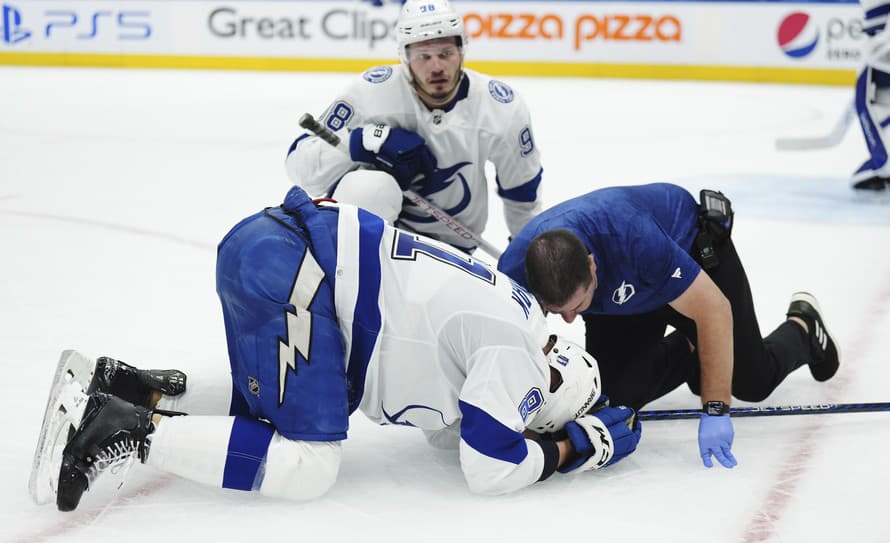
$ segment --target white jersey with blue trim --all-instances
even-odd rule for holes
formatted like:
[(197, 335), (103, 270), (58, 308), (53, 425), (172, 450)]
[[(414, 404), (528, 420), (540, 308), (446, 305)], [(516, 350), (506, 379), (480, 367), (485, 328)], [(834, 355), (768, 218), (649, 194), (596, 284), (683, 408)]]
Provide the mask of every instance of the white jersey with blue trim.
[(350, 383), (363, 372), (363, 395), (358, 409), (376, 423), (412, 426), (422, 429), (430, 437), (459, 433), (461, 466), (471, 490), (483, 493), (501, 494), (530, 485), (540, 478), (545, 464), (544, 452), (536, 442), (524, 439), (522, 432), (540, 407), (549, 381), (549, 367), (543, 352), (548, 336), (545, 317), (530, 294), (504, 275), (440, 242), (386, 225), (377, 217), (351, 206), (342, 205), (339, 212), (335, 301), (349, 356)]
[[(488, 188), (485, 171), (486, 161), (494, 165), (498, 193), (503, 200), (506, 223), (511, 234), (515, 234), (542, 208), (538, 189), (542, 172), (539, 152), (533, 137), (529, 112), (522, 98), (509, 85), (465, 68), (456, 99), (449, 108), (431, 110), (421, 102), (406, 75), (406, 68), (400, 64), (373, 68), (367, 71), (330, 105), (319, 120), (342, 138), (349, 138), (349, 130), (371, 123), (381, 123), (413, 131), (422, 136), (437, 160), (438, 169), (434, 178), (416, 182), (411, 188), (476, 232), (482, 232), (487, 222), (488, 208)], [(350, 158), (315, 136), (303, 133), (293, 144), (286, 160), (286, 168), (291, 181), (315, 196), (326, 195), (345, 173), (367, 165), (353, 162)], [(399, 225), (460, 247), (468, 248), (465, 240), (415, 206), (406, 203), (399, 221)]]

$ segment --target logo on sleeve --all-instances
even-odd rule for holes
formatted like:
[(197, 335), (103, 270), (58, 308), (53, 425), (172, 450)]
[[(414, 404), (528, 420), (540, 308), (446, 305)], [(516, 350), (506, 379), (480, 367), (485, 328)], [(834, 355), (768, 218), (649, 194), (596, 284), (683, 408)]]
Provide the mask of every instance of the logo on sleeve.
[(613, 304), (622, 305), (635, 295), (635, 287), (631, 284), (627, 284), (626, 281), (622, 281), (621, 285), (613, 292), (612, 298)]
[(389, 66), (380, 66), (378, 67), (371, 68), (364, 72), (362, 77), (367, 81), (371, 83), (381, 83), (389, 79), (393, 72), (392, 68)]
[(682, 278), (681, 269), (682, 268), (678, 267), (676, 269), (671, 276), (673, 278), (681, 279)]
[(540, 389), (535, 387), (528, 392), (519, 406), (519, 412), (522, 418), (524, 423), (530, 415), (541, 408), (543, 404), (543, 396)]
[(492, 97), (497, 101), (506, 104), (512, 102), (514, 98), (513, 90), (505, 83), (495, 80), (491, 80), (489, 84), (489, 91)]

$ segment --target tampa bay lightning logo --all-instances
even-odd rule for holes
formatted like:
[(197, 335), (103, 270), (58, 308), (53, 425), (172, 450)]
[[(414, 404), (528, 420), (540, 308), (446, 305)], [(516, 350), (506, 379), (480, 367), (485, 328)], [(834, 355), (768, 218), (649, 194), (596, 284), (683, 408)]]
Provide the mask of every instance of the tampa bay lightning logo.
[[(416, 427), (415, 424), (407, 420), (406, 413), (411, 412), (411, 417), (418, 422), (424, 421), (420, 424), (426, 428), (432, 428), (440, 424), (443, 428), (447, 426), (442, 412), (436, 409), (422, 405), (408, 405), (408, 406), (392, 415), (388, 414), (385, 409), (381, 405), (384, 418), (391, 424)], [(398, 420), (404, 416), (404, 419)]]
[[(471, 162), (461, 162), (451, 167), (435, 170), (431, 177), (427, 177), (418, 182), (419, 186), (414, 190), (420, 195), (427, 198), (431, 195), (450, 188), (455, 182), (459, 181), (463, 194), (462, 198), (455, 206), (442, 210), (454, 217), (469, 206), (471, 195), (466, 177), (459, 171)], [(437, 219), (428, 215), (419, 215), (403, 210), (399, 219), (421, 223), (434, 223)]]
[(388, 66), (380, 66), (378, 67), (371, 68), (364, 72), (362, 76), (365, 80), (371, 83), (381, 83), (389, 79), (393, 72), (392, 68)]
[(492, 97), (499, 102), (506, 104), (512, 102), (514, 98), (514, 94), (511, 88), (506, 84), (500, 81), (495, 80), (491, 80), (489, 84), (489, 91)]

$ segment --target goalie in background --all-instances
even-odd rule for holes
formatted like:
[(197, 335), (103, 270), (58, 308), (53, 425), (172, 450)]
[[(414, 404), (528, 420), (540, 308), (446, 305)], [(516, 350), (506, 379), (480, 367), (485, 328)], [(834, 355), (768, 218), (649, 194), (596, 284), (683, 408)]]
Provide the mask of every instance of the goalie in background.
[(329, 196), (374, 212), (393, 224), (448, 243), (469, 253), (476, 247), (418, 207), (399, 198), (395, 209), (385, 196), (411, 189), (479, 235), (488, 221), (489, 197), (486, 163), (493, 165), (497, 192), (503, 202), (506, 226), (513, 236), (541, 209), (539, 186), (542, 174), (539, 151), (533, 137), (529, 110), (519, 94), (507, 84), (463, 67), (467, 39), (462, 18), (446, 0), (408, 0), (404, 5), (395, 27), (399, 64), (374, 67), (363, 73), (318, 116), (319, 122), (349, 144), (348, 156), (309, 132), (300, 134), (289, 148), (285, 164), (290, 180), (314, 196)]
[(419, 427), (433, 445), (459, 449), (461, 468), (471, 491), (488, 494), (511, 492), (548, 478), (556, 471), (574, 474), (611, 465), (635, 450), (642, 431), (632, 409), (607, 406), (600, 390), (598, 365), (581, 347), (548, 334), (545, 317), (529, 293), (496, 271), (449, 246), (390, 226), (376, 216), (350, 205), (317, 207), (300, 187), (293, 187), (280, 207), (269, 208), (238, 223), (218, 245), (217, 289), (222, 304), (230, 363), (211, 376), (186, 376), (176, 371), (141, 370), (104, 358), (95, 369), (89, 361), (63, 358), (50, 396), (32, 475), (32, 494), (39, 503), (55, 500), (60, 510), (74, 510), (96, 476), (129, 456), (167, 472), (205, 484), (290, 499), (312, 499), (325, 493), (336, 481), (350, 414), (358, 409), (376, 423)]
[(863, 30), (868, 36), (865, 52), (865, 61), (863, 67), (857, 76), (855, 91), (855, 108), (869, 153), (869, 157), (852, 176), (853, 189), (864, 191), (886, 191), (890, 182), (890, 164), (888, 164), (888, 148), (885, 136), (886, 127), (890, 124), (890, 32), (886, 31), (887, 18), (890, 11), (890, 0), (860, 0), (864, 13)]

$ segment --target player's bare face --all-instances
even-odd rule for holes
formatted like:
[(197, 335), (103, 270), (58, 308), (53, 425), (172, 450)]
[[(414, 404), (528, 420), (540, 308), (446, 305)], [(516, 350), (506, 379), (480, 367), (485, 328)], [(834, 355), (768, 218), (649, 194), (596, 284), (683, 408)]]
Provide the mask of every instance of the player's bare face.
[(414, 77), (415, 87), (419, 97), (429, 106), (434, 107), (446, 104), (455, 96), (461, 76), (461, 67), (463, 59), (463, 53), (455, 38), (442, 38), (409, 45), (407, 51), (409, 66)]

